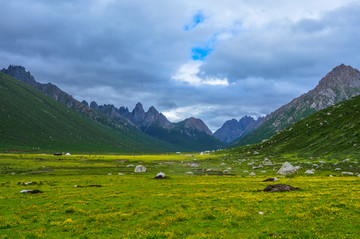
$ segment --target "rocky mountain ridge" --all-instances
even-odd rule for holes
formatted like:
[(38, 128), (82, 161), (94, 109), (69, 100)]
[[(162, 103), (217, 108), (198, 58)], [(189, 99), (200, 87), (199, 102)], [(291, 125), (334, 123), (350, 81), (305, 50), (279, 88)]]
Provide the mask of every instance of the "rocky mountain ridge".
[(267, 116), (262, 124), (256, 129), (232, 145), (235, 146), (241, 146), (260, 142), (265, 139), (267, 139), (278, 132), (297, 122), (303, 118), (308, 116), (320, 110), (345, 100), (347, 100), (355, 96), (360, 95), (360, 71), (352, 67), (341, 64), (335, 68), (320, 80), (319, 84), (312, 90), (291, 101), (291, 102), (281, 107)]
[(264, 121), (265, 117), (260, 117), (256, 120), (252, 117), (246, 115), (238, 121), (238, 120), (234, 119), (226, 121), (221, 128), (218, 129), (214, 134), (214, 136), (224, 143), (229, 144), (242, 137), (249, 133), (257, 127)]

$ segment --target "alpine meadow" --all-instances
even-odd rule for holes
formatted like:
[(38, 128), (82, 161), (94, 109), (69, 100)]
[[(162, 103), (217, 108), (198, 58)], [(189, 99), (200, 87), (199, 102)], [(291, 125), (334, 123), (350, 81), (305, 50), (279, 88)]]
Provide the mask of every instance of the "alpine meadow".
[(220, 2), (206, 0), (192, 1), (111, 1), (107, 0), (41, 1), (13, 0), (0, 3), (0, 141), (0, 239), (31, 238), (146, 238), (150, 239), (247, 238), (360, 238), (360, 50), (358, 44), (360, 37), (360, 2), (351, 0), (315, 1), (243, 1), (227, 0)]

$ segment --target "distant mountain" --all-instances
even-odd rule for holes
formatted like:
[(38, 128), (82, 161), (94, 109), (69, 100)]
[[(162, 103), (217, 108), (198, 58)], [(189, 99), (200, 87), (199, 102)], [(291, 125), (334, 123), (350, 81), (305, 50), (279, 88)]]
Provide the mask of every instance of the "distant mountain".
[(249, 133), (257, 127), (264, 121), (264, 117), (259, 117), (256, 121), (253, 117), (249, 116), (245, 116), (238, 121), (235, 119), (229, 120), (224, 123), (223, 126), (214, 133), (214, 136), (221, 141), (227, 144), (229, 144), (242, 137)]
[(149, 135), (173, 144), (179, 147), (183, 151), (198, 151), (223, 148), (224, 144), (213, 136), (212, 133), (203, 121), (192, 117), (178, 123), (172, 123), (161, 113), (159, 113), (152, 105), (146, 113), (141, 103), (137, 103), (134, 109), (130, 112), (127, 108), (123, 107), (117, 108), (113, 105), (97, 105), (96, 102), (91, 102), (90, 106), (95, 109), (97, 109), (106, 114), (110, 117), (115, 119), (118, 117), (123, 117), (127, 119), (145, 133)]
[(360, 95), (353, 98), (329, 107), (313, 114), (294, 124), (288, 128), (282, 131), (263, 142), (245, 147), (231, 149), (230, 151), (244, 157), (253, 155), (255, 151), (258, 157), (279, 157), (284, 154), (288, 157), (289, 154), (294, 154), (298, 157), (312, 158), (316, 157), (327, 158), (330, 160), (334, 158), (351, 158), (359, 160), (360, 142)]
[(234, 147), (261, 142), (262, 140), (267, 139), (276, 133), (297, 122), (303, 118), (334, 104), (351, 98), (360, 94), (360, 71), (351, 67), (341, 64), (335, 68), (323, 78), (315, 88), (307, 93), (302, 95), (283, 106), (266, 117), (263, 123), (253, 131), (236, 142), (232, 146)]
[[(177, 150), (172, 145), (144, 134), (133, 126), (132, 128), (121, 126), (116, 122), (99, 112), (93, 113), (99, 115), (97, 119), (107, 119), (102, 122), (93, 120), (86, 116), (47, 96), (38, 90), (18, 80), (3, 73), (0, 73), (0, 152), (59, 152), (84, 153), (156, 153)], [(87, 111), (91, 112), (94, 110), (90, 109)]]

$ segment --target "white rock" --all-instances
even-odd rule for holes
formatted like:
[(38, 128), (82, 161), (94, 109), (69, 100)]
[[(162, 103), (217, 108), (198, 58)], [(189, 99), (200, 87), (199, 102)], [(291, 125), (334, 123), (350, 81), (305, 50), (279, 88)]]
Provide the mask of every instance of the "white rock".
[(295, 170), (299, 170), (303, 168), (300, 166), (295, 166)]
[(349, 159), (346, 159), (341, 162), (349, 162)]
[(314, 171), (310, 170), (308, 170), (303, 173), (307, 174), (314, 174)]
[(225, 163), (221, 163), (221, 166), (225, 166), (227, 164)]
[(266, 171), (261, 171), (262, 173), (266, 173)]
[(212, 169), (208, 169), (205, 171), (212, 171)]
[(185, 174), (192, 175), (193, 175), (193, 172), (185, 172)]
[(316, 164), (313, 164), (314, 167), (318, 167), (320, 165)]
[(223, 173), (228, 173), (228, 170), (224, 170)]
[(360, 177), (360, 174), (358, 174), (357, 177)]
[(253, 172), (252, 172), (248, 175), (253, 176), (257, 175)]
[(335, 177), (333, 175), (329, 175), (329, 177)]
[(159, 172), (156, 176), (156, 178), (165, 178), (165, 174), (163, 172)]
[(17, 173), (13, 172), (12, 171), (11, 175), (15, 175)]
[(228, 167), (227, 170), (232, 170), (232, 168), (230, 167)]
[(160, 163), (159, 162), (159, 166), (162, 166), (164, 164)]
[(342, 169), (340, 168), (335, 168), (334, 171), (340, 171)]
[(292, 174), (296, 174), (297, 172), (295, 168), (296, 167), (294, 167), (289, 163), (287, 162), (286, 161), (278, 171), (277, 174), (286, 175)]
[(74, 188), (77, 188), (78, 186), (79, 185), (74, 185)]
[(355, 173), (349, 172), (342, 172), (341, 175), (353, 175)]
[(31, 192), (33, 190), (21, 190), (20, 193), (24, 193)]
[(248, 173), (248, 171), (246, 170), (244, 170), (243, 173)]
[(193, 163), (189, 166), (192, 167), (199, 167), (199, 165), (195, 163)]
[(264, 213), (260, 211), (258, 214), (261, 215), (265, 214)]
[(134, 167), (134, 165), (130, 164), (131, 165), (127, 165), (127, 167)]
[(323, 164), (327, 162), (323, 161), (318, 161), (318, 163), (322, 163)]
[(108, 173), (108, 175), (112, 175), (112, 173)]
[(122, 173), (118, 173), (118, 175), (125, 175)]
[(145, 172), (147, 171), (146, 167), (145, 167), (142, 165), (137, 165), (135, 168), (134, 172), (136, 173), (140, 173)]

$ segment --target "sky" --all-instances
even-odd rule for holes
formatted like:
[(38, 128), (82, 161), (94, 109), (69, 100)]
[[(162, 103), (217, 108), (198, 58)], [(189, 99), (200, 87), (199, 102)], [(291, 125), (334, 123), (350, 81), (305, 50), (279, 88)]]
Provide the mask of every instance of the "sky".
[(152, 105), (174, 123), (192, 116), (201, 119), (215, 132), (226, 120), (239, 119), (246, 115), (257, 117), (266, 115), (315, 87), (320, 80), (336, 66), (343, 63), (360, 69), (360, 0), (222, 0), (173, 1), (165, 0), (64, 0), (60, 1), (36, 0), (0, 1), (0, 68), (5, 68), (9, 65), (23, 65), (40, 83), (52, 82), (78, 100), (95, 101), (99, 104), (112, 104), (117, 107), (124, 106), (132, 110), (137, 102), (141, 102), (146, 110)]

